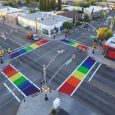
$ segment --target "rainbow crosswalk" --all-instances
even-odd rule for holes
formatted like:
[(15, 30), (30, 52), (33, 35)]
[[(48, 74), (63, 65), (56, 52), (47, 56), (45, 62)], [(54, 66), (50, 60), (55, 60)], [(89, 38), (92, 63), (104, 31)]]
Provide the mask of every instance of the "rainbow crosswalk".
[(60, 41), (67, 44), (76, 48), (78, 48), (84, 51), (87, 51), (88, 49), (88, 47), (87, 46), (73, 40), (69, 39), (70, 40), (64, 39), (60, 40)]
[(40, 91), (40, 89), (27, 78), (20, 72), (17, 70), (16, 71), (16, 67), (15, 69), (12, 65), (8, 65), (2, 72), (11, 83), (17, 88), (18, 88), (19, 92), (20, 90), (21, 92), (25, 97), (33, 94)]
[(44, 45), (45, 44), (49, 42), (49, 40), (42, 40), (40, 41), (39, 41), (33, 44), (26, 46), (23, 48), (11, 54), (11, 59), (13, 59), (22, 55), (35, 49), (39, 47)]
[(96, 61), (90, 57), (87, 57), (75, 70), (61, 85), (57, 88), (57, 90), (63, 93), (68, 94), (72, 96), (76, 90), (82, 82), (93, 67), (96, 63)]

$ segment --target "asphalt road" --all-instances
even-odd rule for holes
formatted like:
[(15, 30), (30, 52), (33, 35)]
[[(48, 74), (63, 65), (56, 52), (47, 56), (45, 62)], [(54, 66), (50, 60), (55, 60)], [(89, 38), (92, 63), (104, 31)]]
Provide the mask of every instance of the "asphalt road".
[[(54, 41), (49, 43), (22, 56), (12, 61), (11, 64), (19, 70), (27, 77), (32, 81), (38, 86), (41, 87), (40, 81), (43, 80), (43, 64), (47, 65), (54, 56), (56, 55), (57, 51), (63, 49), (64, 51), (63, 53), (57, 56), (57, 57), (51, 64), (47, 69), (47, 80), (49, 81), (54, 74), (60, 69), (60, 70), (52, 80), (49, 84), (49, 85), (52, 89), (56, 89), (73, 71), (87, 56), (85, 52), (77, 50), (76, 49), (61, 42), (52, 40)], [(113, 93), (107, 94), (108, 90), (103, 90), (102, 84), (103, 85), (107, 88), (112, 90), (110, 91), (113, 92), (115, 88), (114, 84), (115, 80), (114, 77), (114, 73), (115, 71), (111, 68), (107, 67), (103, 65), (99, 69), (90, 83), (88, 82), (89, 76), (91, 76), (94, 71), (95, 71), (97, 64), (94, 68), (89, 74), (88, 76), (76, 92), (73, 97), (78, 101), (84, 105), (86, 105), (89, 110), (89, 107), (94, 114), (95, 115), (114, 115), (115, 111), (114, 105), (115, 101), (115, 97), (113, 97)], [(4, 114), (5, 115), (15, 115), (17, 109), (19, 105), (19, 104), (15, 98), (9, 92), (4, 86), (2, 83), (6, 83), (20, 99), (21, 101), (23, 97), (20, 93), (0, 72), (0, 92), (2, 92), (0, 96), (1, 100), (0, 101), (0, 115)], [(9, 35), (6, 35), (7, 39), (4, 39), (0, 37), (0, 45), (4, 48), (10, 47), (13, 49), (17, 48), (21, 46), (29, 44), (34, 42), (34, 41), (23, 39), (24, 34), (23, 30), (18, 33), (14, 32), (12, 35), (10, 32), (10, 27), (2, 24), (0, 24), (0, 32), (7, 31)], [(90, 39), (84, 40), (86, 39), (76, 39), (77, 37), (78, 36), (74, 35), (76, 40), (80, 41), (86, 45), (90, 45), (92, 41)], [(67, 60), (68, 60), (72, 57), (73, 51), (76, 55), (76, 56), (75, 60), (71, 62), (67, 65), (65, 64)], [(79, 108), (73, 107), (77, 109), (76, 110), (81, 108)], [(59, 68), (62, 67), (61, 69)], [(101, 82), (101, 87), (100, 85)]]
[[(86, 28), (79, 29), (79, 27), (76, 27), (76, 29), (70, 36), (69, 34), (69, 38), (73, 39), (77, 41), (79, 41), (84, 44), (88, 46), (91, 46), (92, 44), (93, 39), (89, 36), (92, 35), (96, 35), (96, 33), (94, 29), (90, 26), (89, 26)], [(111, 16), (115, 16), (115, 13), (113, 12), (111, 13), (110, 13), (106, 16), (104, 17), (106, 18), (99, 18), (98, 20), (94, 21), (93, 20), (90, 24), (96, 29), (100, 28), (100, 27), (104, 28), (102, 27), (107, 27), (108, 25), (106, 23), (107, 17)]]

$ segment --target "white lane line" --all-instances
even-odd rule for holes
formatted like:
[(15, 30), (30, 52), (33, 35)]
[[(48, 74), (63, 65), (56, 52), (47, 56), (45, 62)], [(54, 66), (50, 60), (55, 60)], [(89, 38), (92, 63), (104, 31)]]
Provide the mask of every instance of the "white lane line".
[[(49, 84), (59, 71), (66, 65), (68, 65), (66, 63), (72, 59), (70, 59), (66, 61), (59, 69), (51, 78), (48, 82), (47, 84)], [(71, 60), (71, 62), (72, 62), (72, 61)]]
[(2, 73), (10, 82), (17, 90), (18, 88), (19, 93), (20, 91), (21, 93), (24, 97), (27, 97), (16, 85), (5, 75), (3, 71), (2, 72)]
[(9, 91), (16, 99), (20, 104), (21, 101), (20, 100), (12, 91), (5, 83), (3, 83), (4, 85)]
[(24, 45), (13, 50), (12, 51), (12, 52), (16, 52), (16, 51), (21, 49), (29, 45), (32, 45), (29, 43), (25, 45)]
[(100, 65), (98, 66), (93, 74), (88, 81), (90, 82), (91, 81), (93, 77), (96, 73), (102, 64), (98, 64)]
[(95, 62), (88, 72), (81, 81), (71, 94), (71, 96), (74, 94), (77, 89), (81, 84), (87, 76), (94, 66), (96, 65), (97, 61), (95, 61)]
[(16, 41), (15, 40), (9, 39), (10, 40), (13, 42), (14, 42), (20, 46), (24, 46), (23, 45)]
[(78, 67), (74, 70), (66, 80), (55, 90), (59, 90), (60, 87), (66, 82), (77, 69), (86, 61), (89, 56), (87, 56)]
[(1, 36), (0, 34), (0, 37), (4, 38), (5, 40), (8, 39), (4, 36)]

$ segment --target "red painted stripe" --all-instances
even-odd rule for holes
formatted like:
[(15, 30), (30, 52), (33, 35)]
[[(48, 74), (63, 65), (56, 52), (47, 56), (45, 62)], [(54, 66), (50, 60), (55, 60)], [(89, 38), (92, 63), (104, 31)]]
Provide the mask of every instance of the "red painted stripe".
[(88, 49), (88, 47), (84, 45), (80, 44), (77, 46), (80, 50), (81, 49), (85, 51), (89, 50)]
[(70, 84), (74, 87), (78, 87), (77, 86), (80, 82), (81, 81), (73, 76), (71, 76), (66, 82)]
[(4, 74), (8, 77), (10, 77), (17, 73), (17, 72), (12, 66), (8, 65), (3, 71)]
[(74, 91), (75, 87), (74, 87), (68, 83), (66, 82), (57, 90), (61, 92), (69, 95)]
[(36, 45), (41, 46), (41, 45), (46, 43), (50, 41), (47, 40), (44, 40), (37, 42)]

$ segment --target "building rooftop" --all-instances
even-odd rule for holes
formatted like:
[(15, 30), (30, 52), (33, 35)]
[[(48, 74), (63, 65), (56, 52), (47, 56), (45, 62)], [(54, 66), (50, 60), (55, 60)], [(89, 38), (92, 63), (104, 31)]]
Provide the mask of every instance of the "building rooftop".
[(80, 13), (79, 15), (76, 11), (64, 11), (66, 12), (58, 13), (58, 15), (61, 15), (69, 18), (73, 18), (73, 19), (77, 17), (80, 17)]
[(54, 15), (49, 12), (50, 13), (46, 12), (35, 12), (37, 13), (27, 14), (26, 14), (18, 17), (23, 17), (30, 20), (34, 20), (35, 22), (35, 20), (39, 22), (39, 21), (43, 24), (49, 26), (51, 26), (58, 23), (57, 27), (59, 24), (59, 23), (63, 23), (61, 22), (72, 20), (71, 18), (63, 17), (65, 16)]
[(0, 7), (0, 12), (10, 13), (23, 12), (23, 10), (16, 8), (15, 8), (8, 6), (3, 6), (5, 7)]

